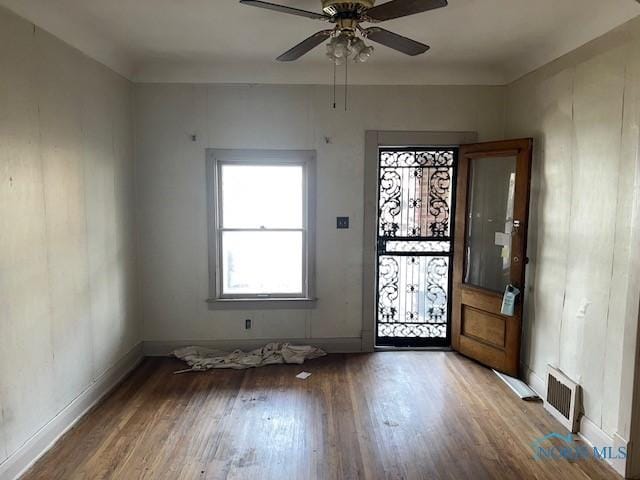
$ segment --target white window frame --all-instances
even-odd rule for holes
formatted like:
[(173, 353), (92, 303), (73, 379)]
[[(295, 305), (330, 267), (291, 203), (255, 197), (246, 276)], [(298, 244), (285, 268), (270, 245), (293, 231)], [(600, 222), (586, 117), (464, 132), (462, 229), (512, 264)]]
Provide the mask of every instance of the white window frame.
[[(315, 151), (307, 150), (257, 150), (207, 149), (207, 158), (208, 224), (209, 228), (209, 304), (231, 302), (314, 302), (315, 216)], [(220, 186), (222, 167), (229, 164), (262, 166), (277, 165), (294, 165), (303, 167), (303, 228), (252, 228), (222, 228), (222, 192)], [(235, 294), (223, 293), (222, 273), (222, 234), (229, 231), (299, 231), (303, 232), (302, 292), (298, 294), (253, 294), (249, 293)]]

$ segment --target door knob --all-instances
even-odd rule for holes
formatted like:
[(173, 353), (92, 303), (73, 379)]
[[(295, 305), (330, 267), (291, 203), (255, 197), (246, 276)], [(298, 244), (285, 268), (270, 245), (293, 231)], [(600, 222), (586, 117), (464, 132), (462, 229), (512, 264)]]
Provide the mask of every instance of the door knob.
[(521, 225), (521, 222), (518, 220), (513, 220), (513, 227), (514, 231), (518, 231)]

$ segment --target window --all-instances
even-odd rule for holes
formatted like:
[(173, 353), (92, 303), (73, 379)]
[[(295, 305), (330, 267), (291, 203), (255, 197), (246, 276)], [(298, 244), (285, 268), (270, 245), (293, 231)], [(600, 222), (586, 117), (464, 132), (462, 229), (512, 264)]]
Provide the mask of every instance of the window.
[(210, 204), (210, 251), (211, 295), (214, 300), (311, 300), (312, 257), (313, 248), (311, 196), (314, 153), (307, 151), (285, 151), (209, 150), (208, 157)]

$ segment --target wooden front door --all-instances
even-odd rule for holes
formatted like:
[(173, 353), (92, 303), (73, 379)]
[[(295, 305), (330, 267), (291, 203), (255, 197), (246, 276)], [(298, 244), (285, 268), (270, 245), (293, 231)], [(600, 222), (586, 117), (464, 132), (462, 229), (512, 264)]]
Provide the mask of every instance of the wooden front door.
[[(455, 350), (490, 367), (513, 376), (518, 375), (526, 257), (526, 250), (532, 147), (532, 139), (521, 139), (461, 146), (459, 154), (453, 283), (452, 345)], [(509, 284), (520, 290), (512, 315), (502, 315), (501, 310), (503, 294)]]

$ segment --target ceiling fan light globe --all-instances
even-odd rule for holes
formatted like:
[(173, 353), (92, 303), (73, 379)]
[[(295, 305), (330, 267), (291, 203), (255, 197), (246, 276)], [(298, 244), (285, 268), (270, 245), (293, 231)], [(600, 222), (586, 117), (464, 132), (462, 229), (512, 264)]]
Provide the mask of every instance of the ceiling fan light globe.
[(358, 38), (351, 42), (351, 47), (355, 54), (357, 55), (366, 48), (366, 46), (362, 39)]
[(369, 60), (373, 53), (374, 49), (374, 48), (370, 46), (366, 46), (354, 57), (354, 61), (358, 63), (364, 63)]
[(333, 55), (337, 58), (341, 58), (346, 57), (350, 54), (348, 48), (345, 44), (339, 43), (338, 44), (334, 46)]

